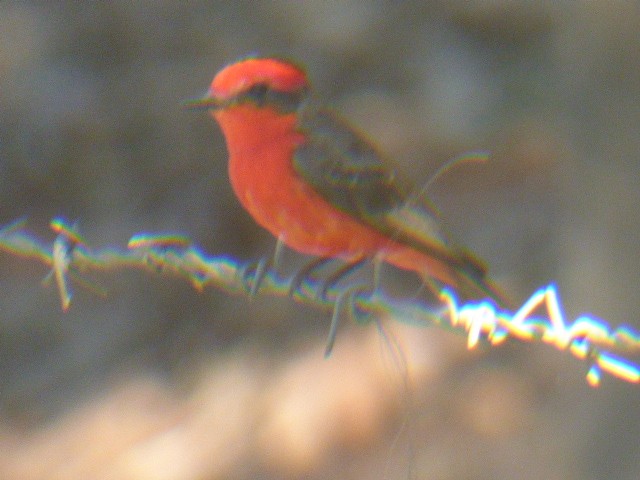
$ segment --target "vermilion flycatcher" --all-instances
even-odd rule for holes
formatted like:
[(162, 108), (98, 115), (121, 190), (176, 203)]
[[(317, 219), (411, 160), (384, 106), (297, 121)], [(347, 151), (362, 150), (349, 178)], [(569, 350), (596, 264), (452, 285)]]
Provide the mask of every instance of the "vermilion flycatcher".
[(274, 58), (248, 58), (225, 67), (213, 79), (207, 96), (190, 105), (209, 108), (224, 133), (229, 154), (229, 174), (232, 186), (240, 202), (258, 223), (294, 250), (307, 255), (341, 259), (348, 263), (377, 259), (417, 273), (430, 284), (435, 280), (456, 289), (462, 296), (500, 298), (486, 278), (484, 266), (466, 250), (455, 245), (446, 237), (433, 214), (399, 188), (394, 171), (387, 166), (372, 145), (332, 112), (314, 104), (305, 72), (294, 64)]

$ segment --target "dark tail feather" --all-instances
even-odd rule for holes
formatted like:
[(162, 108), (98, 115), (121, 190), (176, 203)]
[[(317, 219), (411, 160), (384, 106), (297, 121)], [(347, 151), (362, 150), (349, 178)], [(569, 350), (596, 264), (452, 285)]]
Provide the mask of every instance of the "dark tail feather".
[(491, 299), (500, 308), (509, 310), (513, 309), (513, 301), (491, 281), (486, 276), (478, 277), (472, 274), (469, 274), (463, 271), (458, 271), (457, 276), (459, 285), (456, 294), (464, 300), (476, 300)]
[[(473, 268), (465, 269), (457, 269), (451, 272), (456, 281), (456, 285), (448, 286), (462, 301), (480, 301), (488, 299), (493, 301), (497, 306), (503, 309), (513, 309), (513, 302), (492, 282), (487, 278), (485, 270), (476, 269), (477, 263), (473, 263)], [(424, 284), (436, 295), (440, 293), (447, 285), (443, 284), (426, 273), (422, 277)]]

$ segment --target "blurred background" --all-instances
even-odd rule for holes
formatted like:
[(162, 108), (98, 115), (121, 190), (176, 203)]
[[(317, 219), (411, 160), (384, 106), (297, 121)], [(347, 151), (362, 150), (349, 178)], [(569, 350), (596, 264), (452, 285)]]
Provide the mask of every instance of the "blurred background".
[[(48, 223), (57, 214), (77, 222), (90, 246), (124, 245), (134, 233), (176, 231), (187, 235), (208, 252), (249, 260), (271, 253), (275, 242), (241, 210), (227, 182), (225, 141), (213, 121), (203, 113), (182, 110), (181, 101), (203, 95), (216, 71), (247, 54), (278, 55), (305, 65), (318, 95), (378, 142), (404, 178), (424, 183), (445, 161), (472, 149), (492, 151), (488, 164), (460, 166), (438, 180), (428, 193), (454, 236), (488, 262), (490, 274), (518, 304), (547, 282), (558, 282), (567, 316), (590, 313), (612, 324), (639, 327), (640, 231), (640, 7), (634, 2), (421, 1), (415, 2), (227, 2), (117, 1), (105, 2), (0, 2), (0, 225), (26, 216), (31, 230), (51, 241)], [(55, 288), (42, 287), (43, 266), (2, 252), (0, 256), (0, 477), (10, 479), (208, 479), (229, 478), (636, 479), (640, 474), (640, 395), (637, 387), (607, 377), (599, 390), (586, 386), (586, 365), (547, 346), (512, 343), (498, 349), (467, 352), (465, 338), (384, 318), (385, 338), (374, 326), (342, 325), (332, 358), (322, 359), (329, 316), (286, 299), (236, 297), (212, 288), (199, 294), (182, 280), (133, 272), (108, 274), (97, 281), (110, 292), (106, 299), (78, 288), (69, 312), (62, 314)], [(389, 270), (385, 274), (401, 283), (407, 275)]]

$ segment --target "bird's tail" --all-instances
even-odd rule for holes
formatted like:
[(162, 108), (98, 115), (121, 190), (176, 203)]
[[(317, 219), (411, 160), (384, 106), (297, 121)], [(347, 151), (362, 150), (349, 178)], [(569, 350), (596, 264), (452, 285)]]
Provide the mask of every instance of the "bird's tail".
[[(496, 304), (496, 306), (506, 309), (512, 308), (513, 303), (499, 287), (488, 278), (486, 268), (472, 255), (464, 251), (457, 252), (461, 261), (457, 267), (450, 267), (449, 276), (454, 280), (451, 285), (442, 283), (436, 279), (427, 272), (421, 273), (421, 278), (424, 283), (434, 294), (439, 295), (442, 290), (447, 287), (453, 290), (456, 295), (463, 301), (475, 301), (490, 300)], [(468, 257), (468, 261), (463, 260)]]

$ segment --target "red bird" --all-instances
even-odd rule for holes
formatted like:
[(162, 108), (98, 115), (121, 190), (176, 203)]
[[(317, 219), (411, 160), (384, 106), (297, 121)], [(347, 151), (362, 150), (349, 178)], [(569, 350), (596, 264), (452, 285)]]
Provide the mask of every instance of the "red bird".
[(500, 298), (493, 286), (485, 279), (485, 267), (466, 250), (455, 245), (443, 232), (433, 214), (398, 186), (395, 175), (372, 145), (332, 112), (314, 103), (305, 71), (294, 64), (274, 58), (248, 58), (227, 66), (216, 75), (205, 98), (190, 103), (191, 106), (208, 108), (223, 130), (229, 154), (229, 174), (232, 187), (240, 202), (259, 224), (289, 247), (303, 254), (340, 259), (350, 264), (369, 259), (378, 259), (403, 269), (416, 272), (431, 286), (434, 280), (455, 289), (462, 296)]

